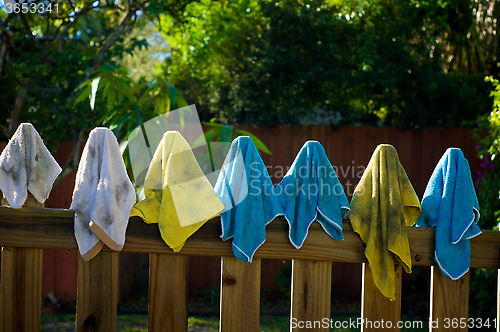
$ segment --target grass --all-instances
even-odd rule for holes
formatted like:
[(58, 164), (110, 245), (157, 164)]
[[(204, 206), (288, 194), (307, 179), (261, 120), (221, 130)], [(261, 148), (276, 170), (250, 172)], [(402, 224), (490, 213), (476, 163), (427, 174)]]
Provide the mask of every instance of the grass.
[[(188, 331), (199, 332), (219, 331), (219, 289), (211, 288), (199, 293), (195, 294), (188, 300)], [(263, 289), (261, 293), (261, 312), (259, 330), (267, 332), (290, 331), (289, 317), (290, 303), (290, 294), (269, 289)], [(148, 298), (146, 294), (118, 304), (117, 332), (132, 332), (147, 331), (147, 308)], [(359, 293), (354, 293), (333, 297), (331, 310), (333, 322), (344, 322), (357, 319), (360, 315), (360, 301), (361, 297)], [(75, 315), (70, 313), (75, 313), (75, 302), (57, 309), (55, 315), (42, 315), (42, 331), (53, 332), (74, 332)], [(412, 316), (403, 317), (403, 321), (414, 321), (423, 320), (429, 310), (424, 308), (422, 316), (417, 314), (421, 313), (413, 307), (407, 307), (402, 311)], [(343, 332), (360, 331), (360, 328), (332, 328), (331, 331)], [(428, 330), (426, 322), (421, 329), (401, 329), (401, 331), (408, 332)], [(421, 301), (418, 297), (407, 298), (403, 303), (415, 303)], [(416, 293), (420, 296), (427, 298), (427, 296)]]
[[(66, 314), (64, 315), (42, 315), (42, 331), (51, 332), (74, 332), (74, 325), (75, 315)], [(147, 332), (147, 315), (118, 315), (117, 324), (117, 332)], [(219, 317), (188, 317), (188, 331), (197, 332), (217, 332), (219, 327)], [(270, 316), (264, 315), (260, 317), (260, 326), (259, 330), (265, 332), (280, 332), (289, 330), (289, 320), (288, 316)], [(342, 332), (349, 332), (360, 331), (360, 328), (332, 328), (331, 331)], [(348, 316), (338, 316), (331, 319), (342, 322), (356, 319), (358, 317)], [(425, 323), (422, 329), (402, 329), (400, 330), (406, 332), (421, 331), (427, 331), (429, 326)]]

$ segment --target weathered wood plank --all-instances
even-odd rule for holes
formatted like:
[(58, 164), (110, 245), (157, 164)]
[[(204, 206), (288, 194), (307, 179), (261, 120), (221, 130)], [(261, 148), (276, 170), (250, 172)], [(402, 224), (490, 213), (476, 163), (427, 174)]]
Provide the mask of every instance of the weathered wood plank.
[(367, 264), (363, 264), (363, 276), (362, 293), (361, 312), (362, 324), (361, 331), (364, 332), (387, 330), (397, 331), (401, 330), (396, 326), (401, 319), (401, 296), (402, 274), (402, 266), (400, 265), (395, 266), (396, 278), (396, 288), (395, 301), (391, 301), (384, 296), (382, 294), (374, 283), (372, 272)]
[[(296, 331), (330, 331), (329, 322), (331, 307), (331, 286), (332, 266), (332, 262), (316, 261), (310, 261), (292, 260), (292, 278), (291, 301), (291, 330)], [(293, 327), (296, 323), (296, 328)]]
[(252, 263), (247, 264), (233, 257), (223, 257), (221, 264), (221, 295), (220, 322), (219, 331), (224, 332), (240, 331), (242, 332), (259, 331), (260, 295), (261, 260), (254, 258)]
[(187, 331), (188, 320), (187, 311), (187, 279), (188, 257), (179, 255), (150, 254), (150, 271), (148, 317), (148, 331), (161, 332), (167, 331), (176, 332), (180, 332)]
[[(2, 331), (25, 332), (34, 331), (39, 332), (41, 325), (41, 308), (43, 253), (43, 249), (8, 247), (3, 247), (1, 255), (0, 298), (0, 325)], [(44, 207), (28, 192), (28, 197), (24, 205), (26, 207)], [(8, 205), (7, 201), (3, 199), (1, 204)]]
[(79, 255), (78, 262), (77, 297), (76, 324), (76, 332), (85, 332), (89, 331), (98, 332), (116, 331), (117, 307), (118, 281), (118, 252), (110, 251), (101, 251), (93, 258), (89, 262), (85, 262)]
[(447, 331), (468, 331), (469, 295), (470, 271), (460, 279), (456, 280), (452, 280), (442, 274), (438, 267), (432, 265), (431, 270), (430, 312), (430, 331), (436, 332)]
[[(16, 210), (0, 206), (0, 246), (77, 250), (74, 234), (73, 222), (74, 212), (69, 210), (24, 208)], [(315, 260), (359, 263), (366, 262), (363, 244), (358, 234), (354, 233), (350, 224), (344, 222), (344, 241), (333, 241), (316, 222), (312, 224), (308, 236), (301, 250), (297, 250), (290, 244), (288, 236), (288, 224), (283, 220), (277, 219), (266, 227), (266, 241), (255, 254), (255, 258)], [(234, 257), (230, 242), (220, 241), (220, 218), (214, 218), (201, 227), (187, 242), (179, 254), (183, 255), (229, 257)], [(140, 218), (132, 217), (127, 230), (127, 238), (123, 252), (175, 254), (163, 241), (155, 224), (145, 224)], [(496, 269), (500, 268), (500, 232), (484, 230), (482, 234), (471, 240), (471, 268), (483, 268)], [(426, 228), (406, 227), (412, 256), (412, 264), (418, 266), (434, 266), (434, 228)]]

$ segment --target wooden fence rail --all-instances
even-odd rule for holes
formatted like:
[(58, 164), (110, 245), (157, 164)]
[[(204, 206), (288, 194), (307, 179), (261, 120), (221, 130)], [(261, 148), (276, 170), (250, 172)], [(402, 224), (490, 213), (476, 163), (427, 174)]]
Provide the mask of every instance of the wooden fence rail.
[[(215, 218), (207, 223), (187, 241), (180, 253), (173, 253), (161, 239), (157, 225), (148, 225), (138, 218), (131, 218), (123, 252), (150, 253), (149, 331), (187, 331), (187, 304), (186, 300), (187, 260), (189, 255), (222, 257), (220, 331), (259, 331), (260, 275), (260, 259), (292, 259), (291, 317), (297, 321), (322, 321), (330, 318), (332, 261), (362, 263), (366, 262), (363, 244), (348, 222), (344, 222), (344, 241), (332, 240), (316, 222), (311, 226), (308, 237), (301, 249), (297, 250), (290, 244), (288, 236), (288, 224), (283, 220), (276, 220), (267, 226), (267, 241), (256, 253), (253, 263), (245, 264), (234, 258), (230, 241), (220, 241), (220, 218)], [(116, 327), (117, 303), (118, 253), (103, 249), (91, 262), (78, 261), (78, 283), (76, 331), (114, 331)], [(58, 249), (77, 250), (73, 226), (73, 211), (59, 209), (31, 208), (14, 209), (0, 206), (0, 246), (7, 248)], [(469, 274), (455, 282), (443, 276), (438, 268), (432, 268), (431, 310), (429, 317), (442, 322), (444, 318), (468, 318)], [(369, 267), (363, 269), (362, 318), (371, 322), (390, 321), (396, 326), (401, 317), (401, 266), (395, 266), (398, 283), (396, 301), (392, 302), (383, 297), (374, 284)], [(25, 309), (17, 314), (12, 326), (5, 327), (6, 315), (11, 315), (12, 308), (4, 304), (1, 308), (3, 331), (40, 331), (40, 301), (27, 301), (25, 295), (11, 292), (2, 283), (0, 296), (4, 303), (5, 296)], [(481, 235), (471, 240), (471, 268), (500, 269), (500, 232), (484, 231)], [(434, 266), (434, 229), (407, 227), (413, 265)], [(2, 274), (9, 271), (14, 279), (24, 279), (24, 270), (7, 271), (12, 267), (2, 259)], [(464, 331), (468, 328), (445, 328), (442, 323), (438, 328), (431, 328), (432, 331)], [(329, 331), (321, 325), (314, 328), (297, 328), (293, 331)], [(29, 291), (33, 297), (41, 298), (41, 289), (32, 286)], [(362, 331), (384, 330), (373, 326), (363, 325)], [(28, 255), (19, 255), (18, 263), (28, 260)], [(33, 312), (37, 312), (38, 320), (29, 315)], [(36, 321), (30, 325), (22, 323)]]

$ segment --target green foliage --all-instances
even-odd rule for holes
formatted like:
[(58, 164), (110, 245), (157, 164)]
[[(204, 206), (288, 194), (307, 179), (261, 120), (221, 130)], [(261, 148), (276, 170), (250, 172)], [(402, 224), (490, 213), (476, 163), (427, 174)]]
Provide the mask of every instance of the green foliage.
[(103, 116), (100, 112), (103, 108), (92, 109), (83, 103), (75, 103), (77, 96), (77, 87), (87, 80), (104, 63), (112, 64), (120, 61), (123, 56), (148, 46), (147, 38), (139, 36), (124, 38), (134, 29), (142, 29), (152, 17), (157, 17), (161, 12), (176, 16), (190, 0), (167, 3), (157, 0), (145, 2), (134, 0), (130, 1), (58, 0), (58, 10), (41, 14), (19, 13), (7, 13), (0, 8), (0, 90), (0, 102), (3, 106), (1, 110), (0, 129), (3, 140), (11, 136), (20, 122), (32, 122), (53, 151), (61, 140), (72, 139), (76, 141), (83, 137), (96, 125)]
[(126, 67), (117, 67), (113, 65), (104, 65), (98, 69), (92, 77), (80, 86), (82, 91), (74, 103), (77, 104), (86, 99), (90, 100), (89, 107), (94, 110), (99, 109), (98, 113), (103, 115), (97, 122), (101, 125), (108, 126), (119, 139), (127, 137), (136, 128), (146, 121), (169, 111), (174, 107), (178, 108), (187, 106), (186, 102), (180, 93), (159, 76), (152, 81), (148, 82), (141, 78), (137, 83), (130, 76), (135, 69)]
[[(500, 173), (498, 170), (500, 166), (498, 155), (500, 152), (500, 85), (498, 80), (491, 77), (486, 77), (485, 81), (491, 83), (493, 88), (491, 95), (493, 99), (493, 107), (489, 115), (483, 115), (478, 118), (478, 125), (474, 132), (474, 136), (479, 143), (477, 147), (479, 156), (482, 161), (480, 170), (475, 174), (476, 186), (476, 191), (479, 203), (481, 216), (478, 225), (483, 229), (497, 229), (500, 222), (500, 201), (499, 197), (500, 189)], [(490, 290), (496, 289), (497, 279), (497, 270), (476, 269), (471, 272), (470, 309), (470, 317), (495, 317), (496, 313), (495, 307), (496, 301), (496, 293)]]
[(482, 161), (481, 168), (476, 175), (476, 187), (481, 210), (480, 226), (487, 229), (498, 229), (497, 225), (500, 223), (500, 201), (499, 197), (500, 191), (500, 174), (498, 170), (500, 166), (498, 156), (500, 152), (500, 82), (492, 77), (487, 77), (486, 81), (491, 83), (493, 87), (491, 94), (493, 101), (493, 107), (490, 114), (478, 117), (478, 128), (474, 131), (474, 135), (478, 143), (478, 155)]
[[(186, 7), (185, 16), (190, 19), (180, 22), (170, 18), (162, 18), (162, 25), (173, 46), (167, 72), (171, 74), (173, 84), (191, 98), (190, 102), (197, 104), (206, 121), (214, 115), (221, 123), (249, 123), (257, 125), (296, 124), (316, 118), (319, 109), (335, 124), (350, 123), (385, 124), (406, 127), (458, 126), (474, 119), (489, 108), (488, 88), (482, 79), (482, 72), (496, 70), (496, 58), (483, 50), (492, 44), (491, 14), (482, 11), (481, 22), (474, 20), (473, 10), (487, 10), (491, 4), (478, 5), (467, 0), (446, 1), (438, 4), (424, 1), (258, 1), (242, 0), (226, 3), (204, 0)], [(473, 36), (484, 31), (489, 40), (466, 38), (469, 33)]]

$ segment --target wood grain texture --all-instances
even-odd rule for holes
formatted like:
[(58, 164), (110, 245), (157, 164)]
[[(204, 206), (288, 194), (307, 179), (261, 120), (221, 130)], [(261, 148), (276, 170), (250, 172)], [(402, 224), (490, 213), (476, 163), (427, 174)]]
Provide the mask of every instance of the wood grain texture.
[(179, 255), (150, 254), (150, 261), (149, 301), (148, 310), (148, 331), (153, 332), (183, 332), (187, 331), (188, 320), (187, 311), (187, 279), (188, 257)]
[[(2, 331), (23, 332), (40, 331), (41, 325), (42, 267), (43, 269), (43, 249), (10, 247), (3, 247), (1, 255), (0, 296), (0, 325)], [(24, 205), (26, 207), (44, 207), (28, 192), (28, 197)], [(2, 202), (3, 205), (8, 205), (7, 201), (3, 197)]]
[[(74, 212), (69, 210), (25, 208), (15, 210), (7, 207), (0, 207), (0, 246), (77, 250), (73, 224)], [(300, 250), (295, 249), (289, 242), (288, 233), (288, 224), (283, 219), (277, 219), (266, 227), (266, 242), (256, 251), (255, 258), (314, 260), (359, 263), (366, 262), (363, 244), (358, 234), (353, 232), (351, 225), (347, 223), (343, 224), (344, 241), (337, 241), (328, 236), (317, 222), (312, 224), (307, 238)], [(220, 219), (217, 217), (204, 224), (194, 235), (189, 238), (179, 254), (196, 256), (234, 257), (230, 242), (220, 240)], [(132, 217), (129, 222), (124, 252), (175, 254), (162, 240), (157, 225), (144, 223), (140, 218)], [(471, 240), (471, 268), (483, 268), (496, 269), (500, 268), (500, 232), (484, 230), (481, 234)], [(407, 231), (412, 258), (412, 264), (418, 266), (434, 266), (434, 228), (425, 228), (407, 227)]]
[(260, 300), (261, 260), (254, 258), (252, 263), (246, 264), (234, 257), (223, 257), (221, 264), (221, 301), (219, 331), (224, 332), (231, 332), (235, 331), (246, 332), (259, 332)]
[(79, 255), (78, 260), (77, 299), (76, 322), (76, 332), (107, 332), (116, 330), (117, 310), (118, 280), (118, 252), (110, 251), (101, 251), (93, 258), (89, 262), (85, 262)]
[[(382, 294), (374, 283), (372, 272), (367, 264), (363, 264), (363, 278), (361, 310), (361, 317), (363, 320), (363, 324), (361, 330), (363, 332), (379, 331), (384, 330), (399, 331), (397, 324), (401, 319), (401, 301), (402, 269), (401, 265), (395, 265), (396, 279), (396, 288), (395, 301), (391, 301)], [(382, 324), (383, 319), (385, 329), (376, 324)], [(389, 320), (391, 325), (386, 325)], [(392, 327), (392, 329), (386, 327)]]
[[(468, 331), (469, 295), (470, 271), (458, 280), (453, 280), (442, 274), (438, 267), (432, 266), (431, 271), (430, 312), (431, 325), (430, 323), (430, 331), (436, 332), (447, 331)], [(455, 329), (452, 324), (454, 319), (457, 323)], [(461, 328), (460, 325), (460, 319), (464, 319)], [(444, 319), (449, 319), (448, 321)]]
[(331, 288), (332, 266), (332, 262), (316, 261), (310, 261), (292, 260), (292, 278), (291, 301), (291, 315), (292, 321), (299, 322), (311, 322), (310, 324), (300, 325), (296, 328), (290, 328), (290, 331), (330, 331), (329, 327), (323, 327), (323, 320), (327, 318), (328, 322), (330, 318), (331, 302)]

